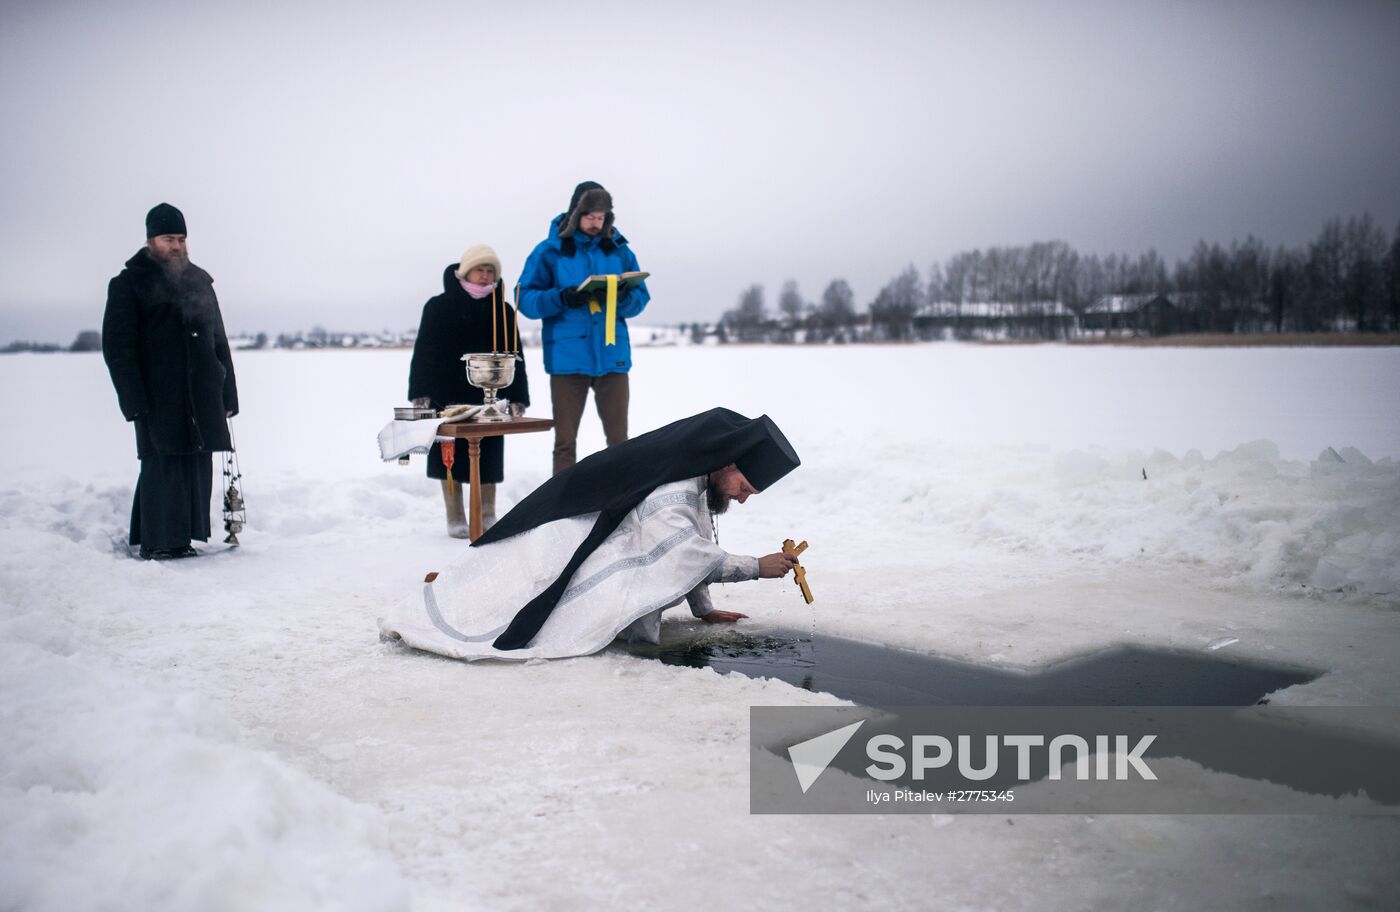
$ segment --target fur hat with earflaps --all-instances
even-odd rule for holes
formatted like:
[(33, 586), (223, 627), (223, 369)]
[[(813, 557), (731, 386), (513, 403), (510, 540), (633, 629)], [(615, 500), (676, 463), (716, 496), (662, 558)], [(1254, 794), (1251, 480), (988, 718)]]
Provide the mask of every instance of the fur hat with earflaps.
[(576, 187), (565, 221), (558, 232), (561, 238), (571, 237), (577, 229), (581, 218), (588, 213), (602, 211), (606, 213), (602, 236), (607, 237), (611, 235), (614, 219), (612, 196), (602, 186), (594, 182), (586, 181)]

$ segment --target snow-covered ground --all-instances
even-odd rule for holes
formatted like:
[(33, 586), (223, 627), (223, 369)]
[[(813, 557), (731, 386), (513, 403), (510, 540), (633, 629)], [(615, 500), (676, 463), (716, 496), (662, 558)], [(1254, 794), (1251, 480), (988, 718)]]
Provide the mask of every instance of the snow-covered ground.
[[(0, 359), (4, 447), (0, 479), (0, 909), (520, 909), (655, 904), (685, 908), (1380, 908), (1400, 904), (1400, 822), (1362, 817), (761, 817), (748, 814), (748, 706), (840, 702), (779, 683), (666, 666), (616, 653), (546, 664), (469, 666), (379, 643), (374, 618), (464, 546), (444, 534), (439, 493), (421, 467), (378, 463), (373, 436), (405, 393), (408, 351), (239, 352), (242, 415), (234, 421), (250, 515), (242, 549), (169, 565), (129, 560), (123, 544), (137, 462), (99, 356), (16, 356)], [(1275, 694), (1274, 703), (1396, 705), (1400, 648), (1400, 349), (1135, 349), (942, 345), (912, 347), (652, 348), (634, 352), (633, 433), (716, 404), (776, 418), (804, 458), (802, 469), (721, 520), (721, 542), (733, 552), (767, 553), (785, 537), (806, 538), (815, 615), (784, 581), (725, 586), (717, 604), (750, 613), (749, 629), (808, 628), (990, 663), (1033, 666), (1121, 641), (1194, 649), (1236, 638), (1222, 651), (1325, 670), (1319, 680)], [(503, 501), (514, 501), (547, 477), (549, 435), (510, 438)], [(538, 414), (548, 414), (547, 385), (536, 351), (530, 351)], [(582, 448), (602, 445), (595, 415), (588, 414)], [(682, 616), (667, 633), (694, 635)]]

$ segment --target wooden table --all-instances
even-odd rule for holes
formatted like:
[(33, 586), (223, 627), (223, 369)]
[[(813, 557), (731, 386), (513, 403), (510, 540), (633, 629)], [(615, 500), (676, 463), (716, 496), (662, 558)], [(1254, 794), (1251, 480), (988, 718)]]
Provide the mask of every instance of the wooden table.
[(469, 512), (470, 521), (469, 532), (471, 542), (477, 539), (485, 532), (481, 515), (480, 442), (482, 438), (496, 436), (544, 431), (551, 429), (554, 425), (553, 419), (519, 417), (503, 421), (487, 422), (460, 422), (441, 425), (438, 429), (438, 436), (467, 440), (468, 444), (469, 472), (470, 481)]

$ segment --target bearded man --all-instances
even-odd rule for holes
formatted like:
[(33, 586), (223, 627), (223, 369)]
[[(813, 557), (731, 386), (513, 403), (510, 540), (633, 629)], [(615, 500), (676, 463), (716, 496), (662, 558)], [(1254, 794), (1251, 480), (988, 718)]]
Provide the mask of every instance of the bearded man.
[(555, 476), (576, 463), (577, 435), (588, 393), (591, 388), (609, 448), (628, 440), (629, 376), (632, 361), (626, 320), (640, 316), (651, 297), (645, 283), (618, 293), (614, 312), (605, 308), (605, 301), (576, 290), (588, 277), (641, 271), (628, 240), (615, 228), (612, 196), (600, 184), (588, 180), (576, 185), (568, 209), (551, 220), (546, 239), (533, 248), (517, 284), (519, 312), (527, 318), (542, 320), (542, 345), (545, 370), (549, 375), (554, 428), (553, 472)]
[(708, 591), (709, 583), (784, 577), (796, 560), (780, 551), (760, 557), (729, 554), (715, 540), (714, 515), (763, 491), (801, 463), (789, 442), (768, 415), (753, 420), (727, 409), (717, 408), (670, 424), (592, 455), (543, 483), (478, 539), (455, 567), (428, 575), (419, 594), (404, 601), (379, 625), (385, 637), (425, 650), (467, 660), (551, 658), (592, 654), (616, 639), (659, 643), (661, 612), (684, 601), (706, 622), (734, 622), (745, 615), (713, 609)]
[(191, 540), (208, 541), (211, 526), (212, 452), (232, 450), (227, 418), (238, 413), (236, 382), (228, 343), (211, 276), (188, 261), (186, 223), (181, 211), (163, 202), (146, 214), (147, 244), (126, 262), (124, 270), (109, 282), (101, 345), (124, 418), (134, 424), (140, 470), (132, 507), (128, 541), (143, 559), (164, 560), (196, 556)]

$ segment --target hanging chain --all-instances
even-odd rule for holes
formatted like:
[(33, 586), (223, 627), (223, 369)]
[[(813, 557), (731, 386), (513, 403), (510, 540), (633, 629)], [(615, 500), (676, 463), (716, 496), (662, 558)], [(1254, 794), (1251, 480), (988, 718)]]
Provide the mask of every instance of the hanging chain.
[(720, 544), (719, 531), (718, 515), (713, 508), (710, 501), (709, 489), (710, 483), (709, 476), (706, 474), (704, 484), (702, 485), (701, 498), (702, 502), (706, 511), (710, 517), (712, 528), (712, 535), (714, 543), (718, 546)]
[(242, 531), (246, 522), (246, 514), (245, 501), (239, 487), (243, 481), (236, 453), (236, 447), (230, 418), (226, 419), (230, 440), (230, 449), (223, 454), (222, 469), (224, 488), (223, 509), (225, 530), (228, 534), (223, 542), (235, 547), (239, 545), (237, 534)]

